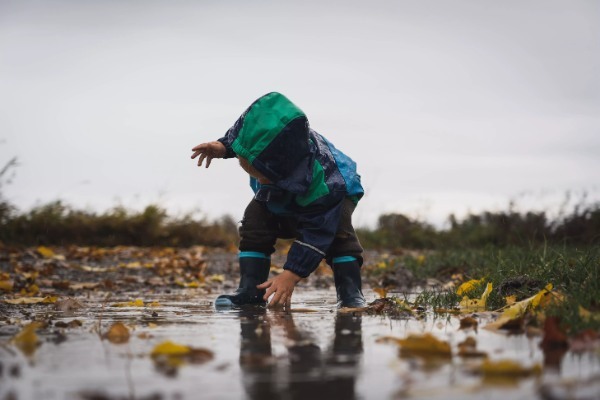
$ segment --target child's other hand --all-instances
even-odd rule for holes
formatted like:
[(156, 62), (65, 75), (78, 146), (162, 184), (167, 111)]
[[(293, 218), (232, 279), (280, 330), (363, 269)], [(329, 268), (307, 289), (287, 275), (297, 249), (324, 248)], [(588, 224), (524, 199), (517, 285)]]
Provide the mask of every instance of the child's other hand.
[(257, 286), (258, 289), (267, 289), (263, 299), (266, 300), (274, 293), (275, 293), (268, 306), (271, 307), (282, 307), (289, 309), (291, 305), (292, 294), (296, 285), (302, 278), (291, 271), (285, 270), (282, 273), (271, 279)]
[(198, 166), (202, 166), (203, 161), (206, 159), (206, 168), (208, 168), (213, 158), (223, 158), (226, 154), (226, 149), (222, 142), (214, 141), (200, 144), (192, 148), (193, 153), (191, 157), (193, 159), (199, 155)]

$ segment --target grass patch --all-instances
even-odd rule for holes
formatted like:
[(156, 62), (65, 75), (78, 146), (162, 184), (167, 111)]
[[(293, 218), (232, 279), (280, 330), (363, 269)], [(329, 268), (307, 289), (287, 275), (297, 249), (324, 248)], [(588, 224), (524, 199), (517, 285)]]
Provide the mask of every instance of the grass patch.
[[(566, 330), (571, 334), (587, 328), (600, 329), (600, 247), (596, 246), (575, 247), (571, 246), (542, 245), (525, 247), (518, 246), (502, 247), (490, 247), (475, 249), (453, 249), (434, 251), (419, 254), (413, 253), (386, 259), (375, 268), (371, 268), (376, 277), (380, 277), (399, 268), (407, 269), (415, 280), (433, 278), (445, 283), (454, 280), (458, 282), (484, 278), (485, 283), (491, 282), (494, 288), (487, 300), (486, 305), (487, 310), (497, 310), (505, 306), (507, 296), (513, 296), (518, 301), (531, 297), (551, 282), (555, 291), (564, 295), (564, 300), (547, 308), (546, 315), (558, 316)], [(453, 290), (425, 290), (418, 295), (414, 302), (415, 306), (425, 306), (435, 309), (451, 309), (457, 306), (462, 298)], [(486, 285), (482, 283), (469, 294), (469, 298), (476, 298), (482, 295)]]

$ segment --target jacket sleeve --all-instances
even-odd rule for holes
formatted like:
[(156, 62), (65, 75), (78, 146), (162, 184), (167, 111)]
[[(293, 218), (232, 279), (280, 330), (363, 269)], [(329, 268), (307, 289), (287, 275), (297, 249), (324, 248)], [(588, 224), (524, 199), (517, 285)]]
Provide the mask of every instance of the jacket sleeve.
[(232, 158), (236, 156), (236, 155), (232, 148), (232, 144), (236, 139), (243, 124), (244, 118), (247, 112), (246, 110), (234, 124), (225, 134), (225, 135), (217, 140), (225, 146), (226, 150), (226, 155), (222, 158)]
[(343, 202), (343, 198), (332, 207), (324, 211), (303, 213), (298, 215), (297, 239), (293, 243), (288, 253), (287, 260), (283, 268), (292, 272), (304, 278), (310, 275), (317, 267), (326, 254), (335, 237), (341, 216), (341, 211)]

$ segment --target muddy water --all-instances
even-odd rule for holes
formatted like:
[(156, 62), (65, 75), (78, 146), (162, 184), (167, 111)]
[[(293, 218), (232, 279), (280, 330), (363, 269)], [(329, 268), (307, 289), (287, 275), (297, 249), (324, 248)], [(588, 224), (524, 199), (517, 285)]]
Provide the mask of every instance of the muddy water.
[[(217, 311), (210, 305), (215, 296), (199, 296), (192, 290), (156, 295), (147, 294), (143, 300), (160, 302), (158, 307), (103, 307), (98, 299), (80, 299), (85, 307), (67, 314), (40, 306), (29, 308), (30, 318), (36, 316), (67, 323), (77, 318), (84, 323), (81, 327), (46, 329), (39, 332), (41, 344), (32, 356), (27, 357), (9, 341), (19, 328), (10, 324), (0, 325), (0, 399), (241, 399), (318, 399), (323, 398), (366, 399), (413, 398), (465, 399), (598, 398), (600, 359), (596, 353), (568, 354), (554, 362), (545, 358), (539, 347), (540, 337), (528, 338), (524, 335), (507, 336), (483, 330), (459, 330), (459, 322), (455, 317), (391, 320), (385, 317), (338, 313), (335, 308), (333, 290), (297, 290), (294, 300), (294, 312), (288, 313), (259, 309), (239, 311)], [(487, 353), (492, 360), (510, 359), (519, 361), (525, 367), (538, 363), (544, 365), (542, 374), (538, 376), (490, 379), (477, 374), (481, 360), (463, 360), (457, 356), (441, 359), (400, 357), (397, 344), (377, 342), (383, 336), (406, 337), (409, 333), (428, 333), (449, 342), (456, 354), (456, 345), (470, 335), (478, 341), (478, 349)], [(154, 347), (165, 340), (211, 351), (215, 357), (203, 362), (186, 361), (166, 366), (155, 362), (149, 355)], [(133, 331), (128, 343), (116, 344), (101, 339), (97, 333), (98, 325), (105, 331), (114, 321), (122, 321)], [(139, 293), (125, 294), (110, 299), (111, 303), (139, 297)], [(369, 292), (366, 297), (371, 301), (376, 296)], [(483, 315), (480, 326), (486, 322)]]

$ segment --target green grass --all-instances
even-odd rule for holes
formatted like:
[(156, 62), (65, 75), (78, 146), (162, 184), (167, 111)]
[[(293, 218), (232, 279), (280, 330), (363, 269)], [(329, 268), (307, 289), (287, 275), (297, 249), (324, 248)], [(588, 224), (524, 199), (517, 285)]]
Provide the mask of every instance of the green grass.
[[(505, 299), (506, 295), (515, 295), (518, 301), (533, 296), (551, 282), (555, 291), (564, 294), (564, 301), (549, 307), (546, 311), (547, 315), (559, 316), (564, 327), (571, 333), (577, 332), (587, 328), (600, 329), (600, 317), (589, 319), (582, 317), (579, 312), (580, 306), (600, 316), (600, 246), (579, 247), (571, 246), (544, 246), (517, 247), (491, 247), (476, 249), (457, 249), (432, 251), (418, 255), (407, 255), (389, 258), (373, 270), (377, 274), (382, 275), (395, 268), (403, 267), (409, 270), (416, 279), (435, 278), (444, 283), (461, 276), (463, 280), (486, 278), (486, 282), (491, 282), (494, 288), (487, 301), (487, 310), (498, 310), (506, 304)], [(450, 290), (425, 290), (415, 298), (415, 305), (446, 309), (457, 306), (461, 297)], [(486, 285), (481, 285), (468, 295), (472, 298), (480, 297)]]

